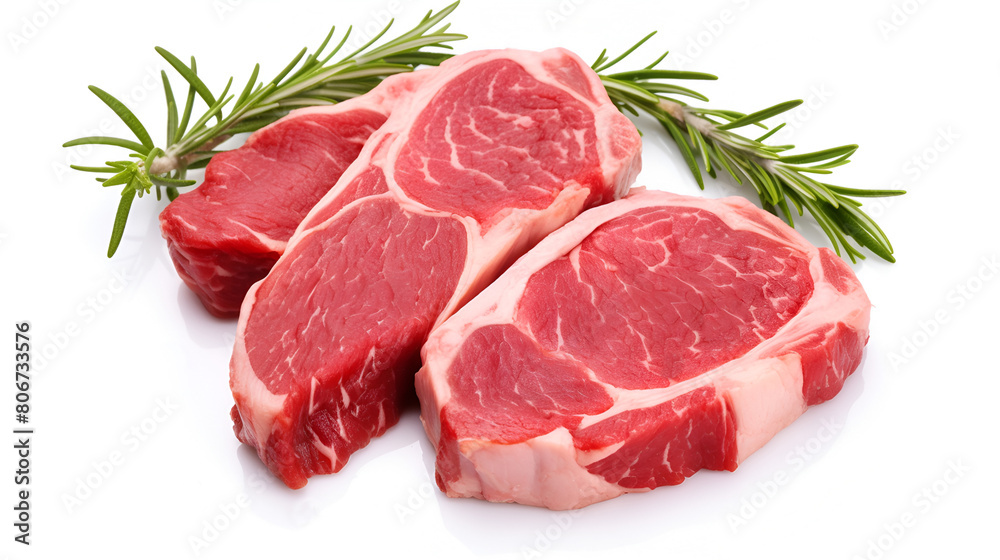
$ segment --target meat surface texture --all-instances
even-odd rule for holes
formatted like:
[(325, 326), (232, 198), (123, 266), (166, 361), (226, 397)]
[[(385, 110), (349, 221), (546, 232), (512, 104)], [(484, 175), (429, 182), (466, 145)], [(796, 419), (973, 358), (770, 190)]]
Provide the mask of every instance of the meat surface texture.
[(586, 212), (538, 244), (479, 295), (433, 332), (422, 351), (423, 365), (416, 378), (422, 420), (435, 447), (437, 484), (450, 496), (520, 503), (560, 510), (577, 508), (626, 493), (679, 483), (700, 469), (731, 470), (812, 405), (833, 398), (860, 362), (868, 336), (870, 302), (850, 268), (828, 249), (817, 249), (781, 221), (740, 198), (710, 200), (637, 189), (624, 199)]
[(413, 397), (413, 375), (419, 366), (419, 352), (430, 330), (476, 294), (528, 248), (587, 208), (623, 197), (639, 170), (641, 142), (634, 126), (614, 108), (597, 76), (579, 58), (563, 49), (542, 52), (482, 51), (454, 57), (440, 67), (407, 74), (408, 91), (395, 99), (393, 112), (337, 184), (307, 215), (269, 275), (250, 290), (243, 304), (231, 366), (231, 386), (236, 404), (232, 412), (237, 438), (254, 447), (267, 467), (291, 488), (302, 487), (311, 475), (340, 471), (350, 455), (397, 422), (402, 405)]
[(364, 96), (332, 106), (301, 109), (254, 133), (241, 148), (215, 155), (207, 167), (204, 181), (198, 188), (180, 195), (160, 215), (161, 230), (177, 272), (212, 314), (221, 317), (236, 317), (245, 296), (251, 285), (264, 277), (284, 251), (290, 237), (309, 211), (336, 183), (342, 174), (357, 157), (368, 137), (386, 121), (399, 81), (391, 80)]

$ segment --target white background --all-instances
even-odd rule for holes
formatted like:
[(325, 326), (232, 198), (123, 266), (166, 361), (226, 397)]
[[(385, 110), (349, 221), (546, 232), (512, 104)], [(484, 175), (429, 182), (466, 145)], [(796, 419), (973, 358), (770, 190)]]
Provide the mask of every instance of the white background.
[[(843, 186), (908, 189), (905, 198), (865, 205), (894, 240), (898, 264), (871, 259), (854, 267), (874, 304), (871, 338), (863, 364), (835, 400), (812, 409), (732, 473), (701, 472), (681, 485), (611, 500), (570, 515), (526, 507), (446, 498), (433, 487), (433, 455), (414, 413), (353, 458), (341, 474), (314, 478), (304, 490), (289, 491), (266, 473), (252, 451), (238, 444), (231, 431), (227, 366), (236, 322), (211, 319), (173, 271), (154, 218), (164, 203), (137, 199), (120, 252), (110, 261), (104, 256), (118, 195), (64, 166), (81, 152), (59, 148), (63, 141), (94, 132), (111, 114), (85, 87), (93, 83), (126, 100), (159, 140), (165, 120), (154, 45), (200, 56), (199, 72), (216, 92), (232, 74), (241, 85), (256, 60), (272, 75), (303, 45), (315, 46), (332, 23), (374, 26), (381, 13), (394, 7), (401, 30), (444, 2), (202, 1), (171, 2), (15, 0), (0, 6), (3, 192), (0, 210), (0, 334), (12, 343), (15, 321), (31, 320), (36, 356), (32, 402), (32, 547), (13, 543), (13, 436), (7, 435), (0, 456), (1, 551), (12, 558), (66, 558), (81, 553), (110, 558), (183, 558), (193, 556), (192, 536), (209, 542), (204, 558), (323, 557), (603, 557), (611, 554), (679, 558), (922, 558), (995, 556), (998, 497), (996, 414), (999, 274), (982, 263), (1000, 258), (996, 164), (997, 89), (1000, 60), (995, 27), (999, 11), (994, 2), (890, 0), (815, 3), (790, 0), (486, 2), (467, 0), (451, 18), (455, 30), (471, 35), (458, 49), (567, 46), (591, 61), (604, 45), (617, 52), (652, 29), (661, 32), (631, 65), (644, 66), (664, 48), (673, 51), (665, 66), (713, 72), (720, 81), (697, 84), (715, 107), (751, 111), (794, 97), (806, 99), (785, 139), (811, 150), (854, 142), (862, 146), (851, 164), (832, 177)], [(643, 184), (690, 195), (699, 192), (677, 152), (658, 129), (646, 126)], [(14, 428), (12, 373), (0, 385), (0, 426)], [(709, 181), (705, 197), (745, 193), (733, 184)], [(227, 511), (236, 516), (217, 536), (205, 528)], [(0, 351), (5, 371), (12, 371), (14, 349)], [(92, 151), (84, 163), (99, 164), (105, 156)], [(804, 228), (814, 243), (826, 242), (814, 229)], [(121, 457), (110, 473), (105, 462)]]

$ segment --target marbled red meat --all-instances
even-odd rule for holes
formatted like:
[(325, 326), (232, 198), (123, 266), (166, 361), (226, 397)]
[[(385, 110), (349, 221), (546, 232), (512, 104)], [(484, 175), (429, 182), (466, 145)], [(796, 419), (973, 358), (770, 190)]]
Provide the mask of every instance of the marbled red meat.
[(422, 350), (423, 366), (416, 378), (424, 425), (437, 451), (437, 482), (448, 495), (570, 509), (631, 492), (680, 483), (700, 469), (731, 470), (810, 406), (832, 398), (859, 364), (867, 340), (870, 304), (853, 271), (827, 249), (817, 249), (781, 221), (742, 199), (707, 200), (654, 191), (635, 191), (626, 198), (586, 212), (539, 243), (478, 296), (435, 330)]
[(615, 109), (596, 74), (568, 50), (555, 49), (539, 53), (512, 50), (475, 52), (450, 59), (440, 67), (406, 75), (413, 87), (395, 100), (392, 114), (336, 185), (310, 212), (267, 277), (251, 289), (243, 303), (231, 368), (231, 385), (236, 403), (232, 413), (238, 439), (254, 447), (267, 467), (290, 487), (302, 487), (311, 475), (340, 471), (351, 454), (397, 422), (402, 404), (412, 395), (413, 375), (419, 366), (419, 350), (431, 330), (494, 279), (510, 263), (539, 240), (587, 208), (623, 197), (639, 170), (641, 142), (634, 126)]
[(242, 147), (215, 155), (207, 166), (203, 183), (194, 190), (182, 194), (165, 208), (160, 217), (161, 231), (178, 274), (212, 314), (221, 317), (236, 317), (249, 287), (264, 277), (284, 251), (289, 239), (309, 211), (337, 182), (342, 174), (357, 157), (367, 140), (385, 121), (393, 104), (409, 82), (405, 75), (390, 77), (369, 94), (334, 105), (297, 110), (251, 135)]

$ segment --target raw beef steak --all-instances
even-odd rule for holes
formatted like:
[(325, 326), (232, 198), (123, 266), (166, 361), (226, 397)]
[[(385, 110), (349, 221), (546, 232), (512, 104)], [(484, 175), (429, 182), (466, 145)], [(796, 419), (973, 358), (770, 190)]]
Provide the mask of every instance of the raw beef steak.
[(238, 439), (255, 447), (267, 467), (290, 487), (302, 487), (311, 475), (340, 471), (351, 454), (397, 422), (401, 406), (413, 393), (413, 375), (419, 366), (419, 351), (431, 329), (493, 280), (504, 268), (541, 238), (578, 215), (583, 209), (622, 197), (639, 171), (641, 142), (634, 126), (614, 108), (597, 76), (578, 57), (560, 48), (539, 53), (507, 50), (470, 53), (449, 60), (439, 68), (407, 75), (419, 83), (412, 93), (398, 98), (392, 113), (337, 184), (306, 217), (270, 274), (250, 290), (243, 304), (231, 366), (231, 385), (236, 403), (232, 413)]
[(383, 124), (401, 85), (406, 85), (405, 75), (402, 80), (390, 79), (368, 94), (333, 106), (300, 109), (254, 133), (241, 148), (215, 155), (206, 169), (204, 182), (197, 188), (179, 196), (160, 215), (161, 230), (177, 272), (212, 314), (222, 317), (236, 317), (249, 286), (264, 277), (284, 251), (288, 240), (307, 213), (336, 183), (344, 171), (357, 156), (372, 133)]
[(482, 293), (435, 330), (422, 350), (423, 366), (416, 378), (424, 425), (436, 449), (437, 482), (448, 495), (565, 509), (576, 508), (620, 495), (679, 483), (700, 469), (731, 470), (812, 405), (832, 398), (859, 364), (867, 340), (870, 303), (852, 271), (829, 249), (817, 249), (779, 220), (739, 198), (710, 200), (637, 189), (623, 200), (588, 211), (538, 244)]

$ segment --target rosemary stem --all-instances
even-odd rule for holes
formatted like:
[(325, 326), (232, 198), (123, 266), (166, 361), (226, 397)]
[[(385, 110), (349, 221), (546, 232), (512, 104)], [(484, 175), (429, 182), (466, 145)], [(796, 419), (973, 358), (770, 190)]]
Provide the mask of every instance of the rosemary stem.
[(731, 151), (737, 152), (748, 160), (753, 161), (773, 174), (777, 172), (774, 166), (775, 160), (760, 157), (752, 150), (748, 150), (717, 133), (718, 124), (694, 113), (690, 107), (662, 97), (657, 106), (676, 121), (681, 130), (685, 130), (688, 125), (692, 126), (708, 141), (723, 145)]
[[(193, 152), (181, 156), (182, 147), (179, 143), (168, 147), (163, 156), (159, 156), (154, 159), (149, 170), (149, 174), (160, 175), (167, 174), (185, 168), (198, 158), (198, 152)], [(203, 152), (212, 150), (233, 136), (229, 134), (221, 134), (202, 143), (198, 144), (198, 151)]]
[[(688, 115), (685, 113), (683, 105), (668, 99), (662, 98), (657, 105), (657, 106), (677, 121), (679, 125), (683, 126), (686, 125)], [(696, 123), (694, 126), (699, 129), (699, 132), (704, 132)]]
[(167, 155), (156, 157), (153, 161), (148, 172), (154, 175), (161, 175), (168, 174), (180, 168), (180, 160), (177, 156), (169, 155), (169, 148), (167, 154)]

